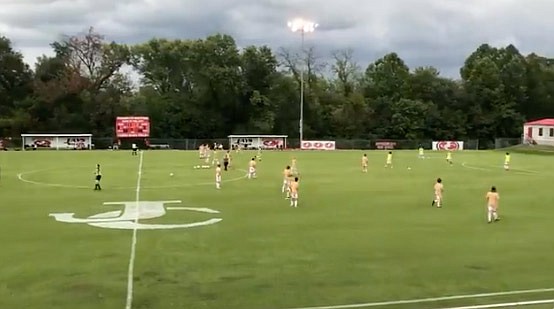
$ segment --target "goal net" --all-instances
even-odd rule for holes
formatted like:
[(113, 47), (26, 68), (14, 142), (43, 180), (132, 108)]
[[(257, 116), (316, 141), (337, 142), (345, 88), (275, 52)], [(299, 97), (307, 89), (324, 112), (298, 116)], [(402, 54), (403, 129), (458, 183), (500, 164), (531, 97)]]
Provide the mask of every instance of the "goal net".
[(92, 149), (92, 134), (22, 134), (22, 150), (28, 150), (30, 149), (35, 150), (39, 149), (60, 150), (77, 150)]
[(228, 135), (230, 148), (235, 148), (239, 147), (243, 149), (268, 149), (281, 150), (287, 148), (287, 137), (289, 136), (283, 135)]

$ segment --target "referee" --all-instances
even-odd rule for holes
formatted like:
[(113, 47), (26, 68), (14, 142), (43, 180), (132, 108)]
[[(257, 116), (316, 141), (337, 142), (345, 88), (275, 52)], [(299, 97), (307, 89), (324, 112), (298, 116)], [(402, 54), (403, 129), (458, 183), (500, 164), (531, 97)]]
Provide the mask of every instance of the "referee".
[(94, 190), (102, 190), (100, 183), (102, 176), (100, 169), (100, 164), (97, 164), (95, 174), (95, 186)]
[(223, 162), (224, 166), (224, 170), (227, 171), (228, 171), (228, 168), (230, 159), (230, 155), (229, 151), (227, 151), (224, 156)]

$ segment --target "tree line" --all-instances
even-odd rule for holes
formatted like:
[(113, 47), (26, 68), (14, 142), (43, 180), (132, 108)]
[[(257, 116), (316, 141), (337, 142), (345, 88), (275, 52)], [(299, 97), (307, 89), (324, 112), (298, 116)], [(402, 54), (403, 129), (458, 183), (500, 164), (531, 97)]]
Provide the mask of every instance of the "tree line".
[[(483, 43), (469, 56), (460, 70), (461, 80), (443, 77), (435, 67), (419, 67), (411, 70), (397, 53), (389, 53), (362, 69), (354, 60), (352, 50), (340, 50), (333, 53), (331, 63), (324, 63), (312, 47), (299, 52), (283, 49), (275, 51), (266, 46), (249, 46), (240, 50), (231, 36), (219, 34), (196, 40), (174, 40), (155, 38), (141, 44), (125, 45), (107, 41), (91, 27), (87, 32), (66, 37), (50, 44), (55, 56), (40, 56), (33, 69), (28, 66), (7, 37), (0, 37), (0, 136), (17, 136), (22, 133), (91, 133), (97, 136), (110, 137), (114, 136), (114, 121), (117, 116), (141, 115), (151, 117), (151, 137), (170, 138), (205, 138), (224, 137), (230, 134), (284, 134), (298, 137), (300, 71), (305, 73), (304, 135), (306, 139), (368, 139), (372, 138), (449, 140), (469, 138), (490, 140), (496, 137), (520, 137), (524, 120), (554, 115), (554, 60), (534, 54), (522, 55), (513, 44), (499, 49)], [(125, 68), (133, 68), (141, 78), (137, 87)]]

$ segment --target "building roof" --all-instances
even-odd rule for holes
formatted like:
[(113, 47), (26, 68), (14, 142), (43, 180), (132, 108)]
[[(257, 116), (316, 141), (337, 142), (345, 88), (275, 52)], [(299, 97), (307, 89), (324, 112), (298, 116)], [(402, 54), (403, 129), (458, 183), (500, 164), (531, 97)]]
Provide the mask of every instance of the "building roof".
[(546, 119), (542, 119), (526, 122), (525, 125), (537, 125), (550, 126), (554, 126), (554, 118), (544, 118)]

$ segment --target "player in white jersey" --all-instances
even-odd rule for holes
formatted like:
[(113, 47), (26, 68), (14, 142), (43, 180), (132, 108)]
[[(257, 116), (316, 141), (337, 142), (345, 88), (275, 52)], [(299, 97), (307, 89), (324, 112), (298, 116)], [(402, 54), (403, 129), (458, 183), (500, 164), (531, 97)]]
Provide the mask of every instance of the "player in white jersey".
[(136, 155), (134, 156), (138, 155), (138, 148), (137, 144), (133, 143), (132, 146), (132, 155)]
[(216, 182), (216, 189), (221, 189), (222, 176), (221, 165), (219, 164), (217, 164), (216, 171), (216, 178), (215, 176)]
[(205, 162), (206, 164), (210, 164), (210, 161), (211, 151), (209, 147), (209, 146), (206, 145), (205, 148)]
[(248, 175), (248, 179), (251, 179), (256, 178), (256, 159), (254, 156), (251, 161), (249, 163)]

